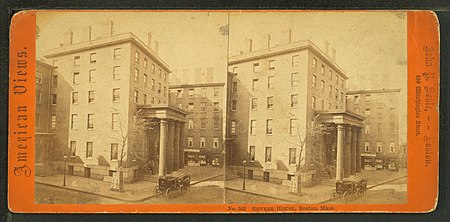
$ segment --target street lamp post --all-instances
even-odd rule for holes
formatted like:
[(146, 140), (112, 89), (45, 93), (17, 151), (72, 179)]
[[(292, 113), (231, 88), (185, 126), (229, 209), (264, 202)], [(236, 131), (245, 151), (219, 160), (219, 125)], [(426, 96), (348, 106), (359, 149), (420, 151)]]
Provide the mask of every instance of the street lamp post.
[(66, 171), (67, 159), (67, 155), (65, 154), (63, 158), (64, 158), (64, 165), (63, 180), (63, 186), (66, 186)]
[(245, 190), (245, 186), (246, 174), (246, 162), (248, 161), (244, 160), (243, 159), (242, 165), (243, 163), (243, 188), (241, 189)]

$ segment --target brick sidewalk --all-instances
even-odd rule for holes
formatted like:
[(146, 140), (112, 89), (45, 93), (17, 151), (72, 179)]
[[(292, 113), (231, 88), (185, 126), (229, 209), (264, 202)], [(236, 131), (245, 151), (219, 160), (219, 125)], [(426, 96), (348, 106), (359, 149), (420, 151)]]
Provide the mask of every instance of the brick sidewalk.
[(91, 194), (114, 199), (127, 202), (139, 202), (147, 199), (153, 197), (153, 190), (156, 185), (154, 182), (142, 181), (130, 184), (124, 184), (124, 192), (112, 191), (110, 188), (110, 183), (98, 180), (87, 178), (75, 176), (70, 176), (66, 175), (66, 186), (63, 186), (63, 174), (55, 174), (57, 175), (45, 176), (46, 177), (35, 176), (35, 182), (61, 188), (67, 189), (84, 193)]

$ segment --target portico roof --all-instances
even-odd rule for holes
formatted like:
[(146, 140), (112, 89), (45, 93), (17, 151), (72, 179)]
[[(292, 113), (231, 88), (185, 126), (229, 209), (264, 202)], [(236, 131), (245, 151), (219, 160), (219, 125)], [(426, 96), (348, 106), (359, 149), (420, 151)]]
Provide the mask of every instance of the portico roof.
[(364, 123), (362, 123), (365, 118), (364, 116), (358, 114), (348, 110), (329, 110), (327, 111), (316, 111), (316, 115), (317, 113), (319, 115), (318, 120), (319, 122), (326, 123), (343, 124), (347, 124), (362, 127)]
[(166, 119), (184, 122), (186, 121), (186, 118), (187, 112), (181, 109), (167, 105), (138, 105), (139, 115), (144, 118), (151, 118)]

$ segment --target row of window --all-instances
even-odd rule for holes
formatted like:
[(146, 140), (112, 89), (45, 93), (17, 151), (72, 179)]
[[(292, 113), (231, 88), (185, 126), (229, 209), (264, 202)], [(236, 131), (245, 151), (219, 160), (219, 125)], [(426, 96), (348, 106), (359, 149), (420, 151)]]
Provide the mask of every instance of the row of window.
[[(120, 126), (119, 119), (119, 113), (112, 113), (111, 122), (111, 129), (114, 130), (118, 130)], [(70, 127), (71, 129), (76, 130), (78, 129), (78, 114), (71, 114), (71, 118)], [(94, 114), (87, 114), (87, 129), (91, 130), (94, 129)]]
[[(200, 148), (206, 148), (206, 146), (207, 142), (206, 137), (200, 137), (200, 139), (199, 144)], [(212, 147), (215, 148), (219, 148), (219, 139), (218, 137), (214, 137), (213, 140)], [(194, 137), (190, 136), (188, 138), (188, 147), (194, 147)]]
[[(207, 91), (205, 87), (204, 87), (200, 89), (200, 95), (202, 98), (206, 98), (207, 96)], [(195, 94), (195, 89), (188, 89), (188, 94), (189, 98), (194, 98), (196, 93)], [(183, 98), (183, 89), (177, 89), (177, 98)], [(219, 95), (219, 88), (214, 88), (213, 95), (213, 97), (218, 97)]]
[[(220, 110), (219, 102), (213, 102), (213, 108), (215, 112), (221, 111)], [(191, 103), (188, 103), (188, 111), (195, 111), (195, 107), (193, 102), (189, 102)], [(206, 107), (207, 103), (205, 102), (201, 102), (200, 105), (200, 111), (206, 111)]]
[[(159, 77), (164, 79), (167, 80), (167, 73), (163, 73), (161, 68), (159, 68), (158, 71)], [(134, 59), (135, 63), (139, 64), (140, 62), (140, 54), (137, 50), (135, 53), (135, 57)], [(146, 70), (148, 67), (148, 58), (144, 57), (143, 62), (143, 66)], [(155, 74), (156, 70), (156, 67), (154, 63), (152, 63), (151, 68), (151, 73), (154, 74)]]
[[(222, 121), (218, 118), (213, 118), (213, 128), (215, 129), (219, 129), (221, 122)], [(202, 129), (206, 129), (207, 123), (207, 119), (205, 118), (201, 118), (200, 121), (200, 128)], [(192, 119), (188, 119), (188, 129), (194, 129), (194, 120)]]
[[(391, 153), (395, 153), (395, 142), (390, 142), (389, 145), (389, 152)], [(382, 152), (382, 144), (384, 143), (380, 142), (377, 142), (376, 147), (376, 152)], [(365, 152), (370, 152), (370, 142), (365, 142)]]
[[(396, 109), (394, 108), (389, 108), (389, 112), (390, 118), (394, 118), (396, 115)], [(377, 117), (379, 118), (383, 118), (383, 112), (384, 114), (383, 108), (377, 108)], [(364, 114), (369, 117), (371, 113), (371, 109), (369, 108), (365, 108), (365, 110)], [(354, 109), (357, 113), (359, 112), (359, 108), (357, 107), (354, 108)]]
[[(396, 124), (391, 122), (389, 125), (389, 133), (391, 134), (395, 134), (396, 132)], [(382, 123), (378, 123), (376, 124), (377, 128), (377, 132), (379, 133), (383, 133), (383, 125)], [(371, 134), (371, 124), (366, 124), (364, 128), (365, 128), (365, 133), (367, 134)]]
[[(343, 91), (339, 91), (339, 90), (337, 87), (335, 90), (335, 99), (338, 100), (339, 100), (339, 96), (340, 94), (340, 98), (341, 102), (344, 102), (344, 97), (345, 99), (344, 93)], [(317, 78), (314, 74), (312, 77), (312, 86), (313, 88), (317, 88)], [(328, 86), (328, 91), (329, 97), (332, 97), (333, 95), (333, 87), (330, 83)], [(320, 82), (320, 88), (323, 93), (325, 90), (325, 82), (326, 81), (322, 80)], [(343, 80), (342, 82), (342, 90), (343, 88)]]
[[(111, 143), (110, 148), (110, 160), (118, 160), (118, 146), (119, 148), (118, 143)], [(91, 158), (93, 157), (94, 147), (94, 143), (92, 142), (86, 142), (85, 153), (85, 157), (87, 158)], [(77, 142), (75, 141), (70, 141), (69, 150), (69, 155), (71, 156), (75, 156), (77, 155), (76, 150), (77, 152)]]
[[(290, 118), (289, 121), (289, 134), (292, 135), (297, 135), (298, 131), (298, 120), (295, 118)], [(266, 135), (272, 135), (273, 133), (273, 119), (267, 119), (266, 122), (265, 129)], [(250, 135), (256, 135), (257, 129), (257, 120), (253, 119), (254, 120), (250, 120), (250, 132), (249, 130)], [(231, 133), (234, 134), (236, 133), (235, 125), (235, 121), (231, 121)], [(233, 127), (234, 124), (234, 129)]]
[[(289, 154), (288, 159), (289, 165), (295, 165), (297, 162), (296, 158), (297, 154), (297, 149), (295, 148), (289, 148)], [(265, 162), (268, 163), (272, 162), (272, 147), (270, 146), (266, 146), (264, 152), (265, 150)], [(256, 147), (254, 146), (250, 146), (249, 149), (249, 160), (250, 162), (254, 162), (255, 160), (256, 151)]]

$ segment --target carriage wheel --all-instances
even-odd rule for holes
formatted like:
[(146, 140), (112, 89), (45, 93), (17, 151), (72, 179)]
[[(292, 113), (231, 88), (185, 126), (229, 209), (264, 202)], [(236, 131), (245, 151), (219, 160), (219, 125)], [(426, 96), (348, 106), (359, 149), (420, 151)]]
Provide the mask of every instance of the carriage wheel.
[(364, 196), (366, 192), (366, 189), (360, 189), (358, 193), (360, 197), (361, 196)]
[(180, 188), (180, 189), (182, 193), (186, 193), (188, 190), (187, 186), (182, 185)]
[(170, 199), (172, 195), (172, 193), (171, 188), (168, 188), (165, 193), (167, 199)]
[(159, 190), (159, 186), (158, 185), (154, 187), (153, 190), (153, 195), (157, 196), (156, 195), (160, 192)]
[(347, 190), (345, 193), (344, 191), (343, 198), (345, 201), (348, 201), (350, 194), (349, 190), (348, 192)]
[(335, 190), (334, 188), (331, 192), (330, 198), (333, 199), (335, 199), (337, 196), (336, 188)]

